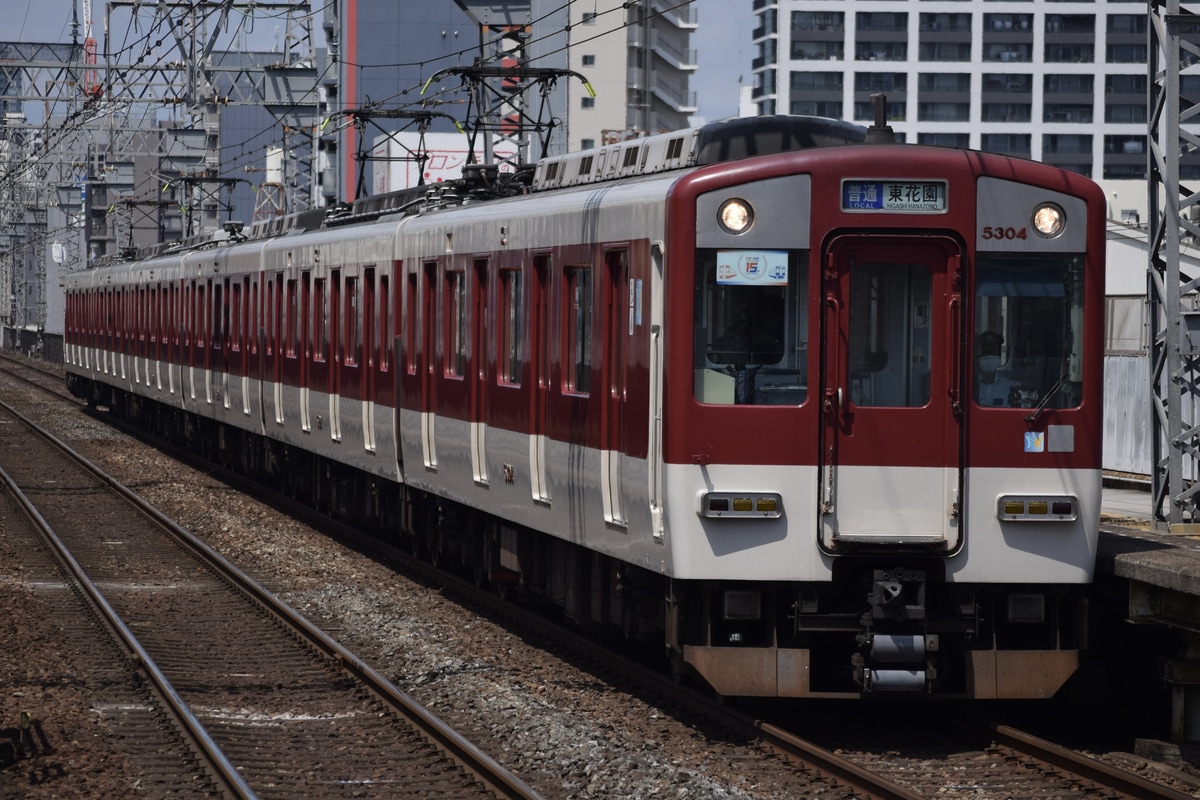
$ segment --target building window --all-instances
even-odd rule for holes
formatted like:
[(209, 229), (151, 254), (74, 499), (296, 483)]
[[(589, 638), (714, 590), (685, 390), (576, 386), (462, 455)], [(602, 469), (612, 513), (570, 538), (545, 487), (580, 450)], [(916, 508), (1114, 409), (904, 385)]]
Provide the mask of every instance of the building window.
[[(886, 120), (891, 121), (904, 121), (906, 117), (906, 103), (902, 101), (887, 101), (885, 110)], [(874, 121), (875, 113), (872, 103), (868, 101), (857, 101), (854, 105), (854, 120), (859, 121)]]
[(795, 34), (809, 31), (832, 32), (844, 31), (844, 12), (814, 11), (793, 11), (791, 15), (791, 29), (795, 39)]
[(596, 20), (597, 14), (596, 12), (585, 12), (582, 16), (582, 25), (594, 25)]
[[(1144, 73), (1140, 75), (1110, 75), (1105, 77), (1105, 92), (1106, 96), (1117, 94), (1134, 95), (1143, 99), (1146, 93), (1147, 77)], [(1181, 89), (1183, 89), (1183, 82), (1181, 78)], [(1129, 100), (1134, 98), (1125, 98)]]
[(825, 117), (839, 120), (842, 116), (842, 102), (834, 102), (792, 101), (789, 105), (789, 113), (793, 115), (800, 115)]
[(1106, 63), (1146, 63), (1148, 56), (1148, 46), (1144, 44), (1121, 44), (1113, 43), (1106, 46)]
[(1045, 33), (1083, 34), (1091, 36), (1095, 31), (1095, 21), (1093, 15), (1074, 15), (1048, 14), (1045, 19)]
[(581, 109), (593, 109), (595, 105), (595, 99), (591, 97), (581, 97)]
[(954, 32), (970, 34), (971, 30), (971, 15), (963, 13), (921, 13), (919, 17), (919, 29), (923, 32)]
[(843, 72), (791, 72), (790, 77), (790, 88), (792, 92), (799, 91), (841, 92), (843, 88)]
[(1094, 61), (1094, 44), (1065, 44), (1047, 43), (1045, 47), (1045, 63), (1090, 63)]
[(1031, 103), (982, 103), (982, 122), (1031, 122)]
[[(907, 88), (907, 75), (903, 73), (871, 72), (860, 72), (855, 74), (854, 86), (855, 92), (905, 92)], [(840, 73), (819, 73), (838, 75), (837, 90), (841, 89)], [(799, 87), (793, 84), (793, 88), (817, 88), (819, 87)]]
[[(591, 149), (595, 147), (595, 140), (590, 138), (586, 138), (581, 140), (580, 145), (580, 149), (585, 150)], [(581, 174), (583, 171), (581, 168)]]
[(918, 106), (918, 121), (937, 122), (965, 122), (969, 120), (969, 103), (921, 102)]
[(1093, 106), (1089, 104), (1045, 103), (1043, 107), (1043, 121), (1051, 123), (1091, 123), (1093, 119)]
[(983, 73), (982, 78), (983, 92), (1002, 92), (1028, 94), (1032, 92), (1032, 76), (1028, 74), (1012, 73)]
[(1107, 16), (1107, 34), (1122, 34), (1144, 36), (1147, 31), (1147, 14), (1116, 14)]
[(903, 61), (907, 59), (907, 42), (890, 42), (872, 41), (870, 42), (857, 42), (855, 50), (855, 59), (862, 61)]
[(923, 62), (965, 62), (971, 60), (971, 45), (967, 43), (937, 42), (928, 43), (922, 42), (919, 47), (919, 59)]
[(981, 138), (981, 149), (990, 152), (1027, 158), (1031, 158), (1031, 134), (983, 134)]
[(1029, 14), (1013, 14), (993, 13), (984, 15), (984, 30), (995, 32), (1029, 31), (1032, 25), (1033, 16)]
[(856, 30), (860, 32), (906, 32), (908, 15), (904, 12), (857, 12), (856, 17)]
[(970, 75), (966, 73), (920, 73), (918, 77), (918, 88), (920, 92), (967, 93), (971, 92), (970, 83)]
[(1032, 62), (1032, 48), (1030, 44), (1013, 42), (1005, 43), (991, 43), (985, 44), (984, 53), (984, 62)]
[(1043, 154), (1065, 155), (1086, 154), (1090, 155), (1092, 148), (1092, 136), (1079, 134), (1045, 134), (1043, 138)]
[(589, 67), (595, 65), (595, 55), (582, 55), (582, 66)]
[(1145, 102), (1138, 104), (1106, 104), (1105, 111), (1105, 122), (1116, 124), (1145, 124), (1147, 120), (1147, 110)]
[(920, 133), (918, 136), (918, 143), (925, 145), (947, 147), (952, 147), (961, 149), (965, 149), (969, 147), (969, 134), (959, 133)]
[(1054, 75), (1046, 75), (1044, 79), (1044, 92), (1046, 96), (1069, 94), (1092, 96), (1094, 88), (1094, 75), (1078, 75), (1056, 74)]
[(793, 60), (842, 60), (844, 56), (844, 45), (842, 41), (804, 41), (792, 40), (790, 53)]
[(1105, 154), (1143, 155), (1146, 151), (1146, 137), (1141, 135), (1104, 136)]

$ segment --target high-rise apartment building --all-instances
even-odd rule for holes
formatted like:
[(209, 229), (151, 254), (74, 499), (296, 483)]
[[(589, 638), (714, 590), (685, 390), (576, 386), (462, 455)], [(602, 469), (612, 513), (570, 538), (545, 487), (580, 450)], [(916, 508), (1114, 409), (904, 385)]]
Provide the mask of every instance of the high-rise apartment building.
[[(1036, 159), (1103, 180), (1147, 178), (1148, 16), (1144, 2), (980, 0), (752, 0), (755, 15), (754, 99), (758, 113), (818, 114), (868, 124), (873, 118), (870, 95), (886, 94), (888, 122), (903, 141), (972, 148)], [(1200, 88), (1200, 76), (1184, 76), (1183, 95)], [(1200, 177), (1200, 160), (1182, 167), (1181, 177)]]
[(584, 149), (632, 134), (680, 129), (689, 125), (689, 117), (697, 112), (696, 94), (690, 87), (690, 77), (697, 68), (696, 52), (691, 46), (691, 32), (697, 28), (696, 8), (669, 0), (641, 0), (631, 3), (620, 0), (598, 0), (572, 4), (569, 10), (570, 31), (566, 49), (571, 70), (587, 76), (596, 94), (592, 97), (576, 83), (570, 84), (568, 151)]

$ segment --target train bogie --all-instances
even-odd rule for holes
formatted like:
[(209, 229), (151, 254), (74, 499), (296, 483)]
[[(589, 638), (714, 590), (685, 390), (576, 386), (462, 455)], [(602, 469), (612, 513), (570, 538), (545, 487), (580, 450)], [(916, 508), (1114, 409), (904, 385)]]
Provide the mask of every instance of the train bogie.
[(883, 691), (977, 697), (1048, 697), (1074, 672), (1085, 637), (1084, 593), (1093, 573), (1098, 520), (1104, 201), (1096, 185), (1077, 175), (1018, 159), (946, 149), (852, 143), (861, 133), (835, 123), (779, 118), (713, 126), (619, 148), (543, 162), (534, 186), (501, 199), (447, 205), (448, 189), (373, 207), (353, 224), (314, 223), (78, 274), (68, 287), (68, 372), (74, 389), (167, 429), (339, 515), (400, 530), (415, 548), (511, 591), (538, 592), (579, 622), (662, 640), (675, 670), (697, 674), (724, 695), (848, 697)]

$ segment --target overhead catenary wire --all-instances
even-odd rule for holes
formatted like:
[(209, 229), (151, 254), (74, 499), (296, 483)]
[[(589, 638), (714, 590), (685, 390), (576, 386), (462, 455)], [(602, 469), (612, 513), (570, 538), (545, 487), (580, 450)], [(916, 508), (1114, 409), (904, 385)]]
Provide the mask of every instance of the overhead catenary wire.
[[(163, 13), (157, 4), (138, 6), (138, 10), (155, 10), (155, 19), (145, 32), (137, 31), (139, 14), (130, 14), (120, 48), (114, 53), (105, 53), (110, 61), (126, 53), (139, 52), (138, 58), (130, 65), (113, 67), (106, 64), (103, 97), (127, 103), (126, 111), (142, 101), (132, 93), (137, 81), (129, 81), (131, 70), (151, 61), (148, 69), (163, 68), (173, 51), (163, 47), (181, 23), (179, 17)], [(64, 140), (83, 131), (101, 114), (113, 115), (111, 110), (85, 104), (66, 116), (61, 125), (51, 129), (49, 117), (45, 124), (40, 148), (22, 166), (0, 177), (0, 191), (6, 191), (27, 175), (31, 163), (50, 152)], [(338, 63), (360, 70), (418, 67), (424, 70), (437, 64), (460, 59), (478, 53), (478, 45), (474, 45), (431, 59), (380, 64), (328, 61), (312, 87), (293, 103), (292, 108), (306, 104), (321, 82)], [(369, 101), (363, 107), (377, 110), (426, 108), (458, 93), (461, 87), (441, 88), (432, 95), (391, 105), (395, 101), (421, 89), (422, 83), (415, 83), (383, 98)], [(263, 156), (267, 149), (276, 145), (276, 139), (254, 144), (278, 128), (275, 122), (237, 142), (220, 144), (222, 158), (237, 162)], [(618, 34), (632, 25), (628, 20), (619, 25), (536, 56), (526, 62), (532, 64), (599, 38)], [(287, 12), (270, 13), (260, 10), (250, 13), (240, 9), (234, 35), (254, 16), (286, 18)], [(569, 34), (580, 25), (568, 23), (527, 42), (527, 46)], [(638, 4), (632, 1), (601, 11), (593, 0), (591, 16), (596, 20), (609, 14), (622, 13)], [(533, 26), (587, 0), (569, 0), (529, 22)], [(691, 5), (695, 0), (681, 0), (665, 7), (649, 10), (651, 17), (666, 14)], [(205, 24), (224, 4), (201, 7), (202, 18), (195, 24)], [(353, 125), (349, 117), (329, 122), (337, 130)], [(336, 1), (329, 0), (322, 8)]]

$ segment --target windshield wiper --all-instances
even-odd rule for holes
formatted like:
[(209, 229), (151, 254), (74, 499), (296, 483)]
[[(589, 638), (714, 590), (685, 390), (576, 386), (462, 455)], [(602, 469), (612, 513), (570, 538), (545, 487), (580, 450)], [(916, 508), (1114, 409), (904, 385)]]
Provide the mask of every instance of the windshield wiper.
[(1030, 423), (1035, 422), (1047, 405), (1050, 399), (1065, 383), (1069, 373), (1065, 370), (1052, 387), (1042, 398), (1030, 414), (1025, 417), (1025, 422)]

